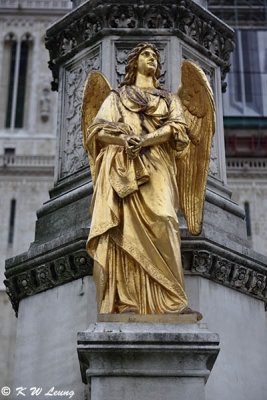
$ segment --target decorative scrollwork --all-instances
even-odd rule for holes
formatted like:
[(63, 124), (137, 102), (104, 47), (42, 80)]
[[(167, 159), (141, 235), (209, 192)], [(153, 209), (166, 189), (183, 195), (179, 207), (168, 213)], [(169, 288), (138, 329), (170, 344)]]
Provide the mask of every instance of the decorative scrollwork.
[(46, 290), (85, 276), (88, 275), (92, 275), (92, 269), (93, 263), (85, 249), (81, 249), (73, 253), (67, 254), (63, 257), (56, 258), (55, 260), (46, 262), (40, 265), (34, 266), (28, 271), (17, 274), (10, 278), (5, 280), (6, 290), (16, 314), (18, 310), (19, 301), (24, 298), (41, 292)]
[(256, 296), (258, 298), (267, 301), (267, 272), (265, 271), (260, 273), (245, 264), (241, 264), (235, 260), (232, 256), (228, 258), (219, 255), (210, 251), (202, 251), (193, 251), (193, 256), (191, 272), (199, 274), (239, 291)]
[[(230, 67), (229, 58), (234, 48), (233, 31), (204, 9), (198, 6), (192, 0), (181, 0), (178, 5), (176, 0), (167, 0), (163, 3), (157, 0), (150, 0), (146, 2), (138, 1), (133, 3), (127, 0), (118, 3), (111, 0), (107, 0), (104, 4), (99, 4), (98, 0), (93, 0), (89, 3), (85, 3), (80, 10), (74, 11), (65, 18), (64, 25), (59, 27), (55, 26), (48, 30), (46, 41), (46, 46), (50, 53), (50, 61), (49, 66), (52, 71), (54, 80), (52, 84), (53, 90), (57, 90), (58, 82), (58, 70), (61, 57), (72, 56), (91, 41), (95, 41), (99, 38), (99, 34), (111, 33), (123, 35), (134, 30), (135, 35), (142, 34), (151, 34), (157, 29), (157, 35), (162, 36), (172, 34), (181, 38), (216, 62), (221, 68), (223, 81)], [(225, 90), (227, 84), (223, 83), (222, 89)]]
[[(228, 256), (223, 250), (223, 256), (220, 249), (213, 250), (203, 245), (202, 249), (196, 250), (191, 250), (182, 246), (182, 254), (183, 264), (187, 272), (196, 275), (202, 276), (213, 281), (254, 297), (263, 301), (267, 304), (267, 270), (262, 268), (258, 271), (259, 266), (246, 264), (245, 258), (237, 260), (234, 254), (229, 252)], [(6, 290), (15, 311), (17, 312), (20, 300), (24, 298), (88, 275), (92, 275), (93, 261), (88, 255), (85, 249), (81, 248), (74, 252), (67, 253), (64, 255), (32, 267), (26, 271), (18, 273), (16, 272), (5, 281)]]
[(92, 70), (99, 70), (100, 66), (100, 61), (99, 54), (95, 53), (90, 57), (82, 61), (81, 64), (66, 72), (66, 77), (65, 86), (67, 95), (65, 99), (64, 113), (65, 117), (65, 125), (63, 129), (64, 135), (64, 139), (62, 149), (62, 161), (61, 165), (60, 178), (65, 177), (83, 168), (88, 166), (88, 158), (86, 153), (84, 150), (82, 142), (80, 105), (81, 105), (84, 84), (88, 74)]

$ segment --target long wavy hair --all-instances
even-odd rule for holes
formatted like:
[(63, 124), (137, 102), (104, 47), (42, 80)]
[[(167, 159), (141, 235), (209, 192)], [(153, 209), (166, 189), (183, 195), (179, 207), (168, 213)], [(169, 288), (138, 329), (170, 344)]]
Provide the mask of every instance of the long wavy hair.
[(149, 48), (150, 48), (155, 52), (157, 61), (157, 68), (154, 76), (153, 77), (154, 85), (156, 88), (160, 86), (159, 85), (158, 79), (160, 76), (161, 71), (160, 54), (156, 46), (150, 43), (144, 42), (145, 43), (140, 43), (132, 49), (127, 58), (126, 66), (125, 69), (126, 73), (125, 76), (124, 81), (120, 83), (119, 87), (121, 87), (125, 85), (134, 85), (136, 80), (137, 70), (137, 66), (138, 58), (140, 54), (144, 49)]

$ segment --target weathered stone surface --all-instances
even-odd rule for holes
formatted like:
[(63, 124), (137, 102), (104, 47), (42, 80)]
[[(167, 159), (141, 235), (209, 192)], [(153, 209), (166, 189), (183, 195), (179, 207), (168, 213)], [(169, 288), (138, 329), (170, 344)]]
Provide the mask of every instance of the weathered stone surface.
[[(80, 377), (79, 365), (76, 348), (78, 330), (85, 330), (89, 323), (96, 320), (96, 309), (95, 288), (92, 278), (85, 277), (72, 282), (23, 300), (20, 305), (17, 327), (16, 356), (16, 361), (14, 379), (14, 388), (19, 387), (27, 388), (25, 399), (33, 398), (28, 390), (34, 386), (43, 388), (40, 398), (57, 398), (58, 396), (51, 397), (43, 395), (53, 387), (57, 390), (74, 391), (73, 400), (85, 400), (84, 387)], [(60, 398), (70, 398), (65, 396)]]
[[(190, 0), (184, 0), (178, 3), (174, 0), (168, 0), (163, 3), (159, 0), (150, 0), (145, 3), (138, 0), (134, 3), (124, 0), (117, 1), (109, 0), (103, 4), (98, 0), (93, 0), (85, 3), (47, 31), (46, 45), (50, 52), (50, 67), (52, 71), (54, 80), (51, 87), (56, 91), (58, 87), (59, 71), (59, 65), (66, 59), (102, 38), (105, 34), (143, 36), (143, 40), (148, 36), (166, 36), (173, 35), (179, 37), (221, 66), (223, 80), (230, 67), (229, 57), (234, 47), (233, 42), (233, 30), (194, 1)], [(223, 91), (227, 85), (223, 83)]]
[(78, 352), (83, 382), (90, 384), (91, 400), (103, 400), (108, 398), (112, 400), (125, 399), (125, 394), (127, 390), (127, 397), (136, 400), (143, 398), (151, 400), (162, 400), (164, 393), (168, 393), (168, 400), (173, 400), (181, 397), (185, 400), (205, 400), (205, 394), (204, 387), (219, 351), (219, 336), (196, 324), (186, 325), (135, 323), (99, 323), (90, 325), (87, 331), (78, 333)]
[(250, 296), (244, 295), (241, 291), (232, 290), (225, 286), (199, 276), (194, 276), (185, 274), (185, 284), (191, 307), (200, 311), (203, 315), (202, 323), (206, 323), (211, 331), (218, 332), (220, 336), (220, 352), (206, 386), (206, 392), (207, 400), (225, 400), (233, 398), (237, 400), (254, 399), (265, 400), (267, 387), (266, 374), (267, 346), (267, 322), (263, 302)]
[(59, 158), (60, 162), (59, 164), (58, 179), (63, 178), (89, 166), (88, 157), (83, 146), (82, 139), (80, 113), (84, 85), (89, 72), (93, 70), (99, 70), (101, 65), (100, 50), (100, 46), (86, 52), (82, 58), (76, 58), (69, 63), (65, 65), (64, 72), (61, 83), (62, 87), (62, 113), (60, 121), (60, 133)]
[(87, 231), (80, 230), (70, 237), (60, 238), (50, 243), (45, 244), (33, 249), (32, 252), (22, 254), (21, 256), (10, 259), (7, 265), (5, 285), (12, 304), (15, 311), (17, 314), (20, 300), (52, 288), (80, 278), (92, 274), (92, 270), (93, 264), (85, 249)]
[[(12, 387), (13, 383), (13, 379), (15, 360), (16, 329), (17, 321), (9, 301), (6, 293), (1, 290), (0, 293), (0, 316), (1, 320), (0, 341), (1, 345), (0, 358), (0, 388), (7, 386)], [(7, 397), (8, 400), (11, 398)]]
[[(90, 323), (96, 323), (96, 297), (93, 276), (82, 278), (21, 300), (18, 319), (18, 328), (15, 386), (31, 386), (33, 381), (38, 385), (48, 388), (53, 386), (75, 390), (77, 400), (86, 399), (80, 373), (76, 347), (77, 343), (76, 331), (83, 331), (87, 329)], [(190, 306), (201, 311), (203, 315), (203, 324), (207, 324), (211, 332), (218, 332), (220, 336), (220, 352), (206, 386), (206, 394), (207, 400), (229, 400), (234, 392), (235, 400), (254, 399), (265, 400), (267, 387), (266, 374), (267, 347), (266, 336), (267, 324), (264, 309), (264, 305), (262, 301), (205, 278), (185, 272), (185, 284)], [(253, 370), (253, 380), (248, 379), (251, 375)], [(29, 358), (31, 354), (31, 362), (25, 363)]]

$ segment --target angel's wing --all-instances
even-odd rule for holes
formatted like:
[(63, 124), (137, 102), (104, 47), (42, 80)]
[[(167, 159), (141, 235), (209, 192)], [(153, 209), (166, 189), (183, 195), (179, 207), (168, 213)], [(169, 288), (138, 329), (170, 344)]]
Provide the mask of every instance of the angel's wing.
[(177, 94), (180, 98), (183, 105), (185, 115), (189, 130), (189, 137), (191, 140), (189, 150), (185, 156), (177, 159), (177, 180), (179, 191), (180, 205), (186, 220), (189, 231), (192, 235), (197, 235), (201, 232), (207, 177), (210, 157), (211, 143), (215, 128), (215, 108), (212, 90), (206, 77), (202, 69), (191, 61), (187, 60), (183, 62), (181, 69), (181, 84), (178, 90)]
[(111, 91), (111, 87), (108, 81), (102, 73), (98, 71), (93, 71), (89, 73), (86, 81), (84, 89), (81, 109), (82, 113), (82, 117), (81, 121), (83, 134), (84, 144), (85, 146), (86, 142), (87, 129), (91, 125), (101, 106), (104, 101), (110, 92)]

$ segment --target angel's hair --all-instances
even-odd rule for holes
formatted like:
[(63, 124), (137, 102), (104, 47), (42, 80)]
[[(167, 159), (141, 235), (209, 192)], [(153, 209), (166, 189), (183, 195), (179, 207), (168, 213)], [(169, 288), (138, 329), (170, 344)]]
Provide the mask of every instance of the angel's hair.
[(159, 83), (157, 79), (160, 77), (161, 67), (160, 58), (160, 54), (156, 46), (150, 43), (144, 42), (145, 43), (140, 43), (132, 49), (127, 58), (127, 60), (125, 70), (126, 72), (124, 81), (120, 83), (119, 87), (121, 87), (125, 85), (131, 85), (135, 84), (137, 72), (137, 64), (138, 58), (140, 54), (143, 50), (147, 48), (151, 48), (154, 52), (156, 54), (157, 64), (157, 68), (154, 76), (153, 77), (154, 85), (155, 87), (159, 87)]

